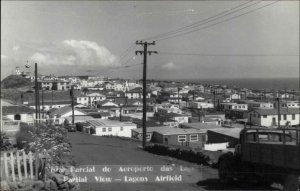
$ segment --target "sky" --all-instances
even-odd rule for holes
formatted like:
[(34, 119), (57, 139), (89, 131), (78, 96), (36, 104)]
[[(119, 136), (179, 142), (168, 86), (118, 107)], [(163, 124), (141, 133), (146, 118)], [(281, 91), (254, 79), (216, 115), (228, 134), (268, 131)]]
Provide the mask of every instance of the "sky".
[[(299, 78), (299, 1), (151, 1), (1, 1), (1, 79), (13, 73), (18, 65), (22, 71), (33, 71), (34, 63), (38, 63), (38, 73), (45, 75), (80, 75), (105, 76), (137, 79), (142, 78), (142, 71), (143, 55), (135, 55), (135, 50), (143, 50), (143, 46), (134, 44), (138, 40), (155, 41), (155, 45), (149, 45), (148, 49), (159, 52), (147, 57), (147, 77), (151, 79), (187, 79), (242, 78)], [(174, 33), (175, 36), (170, 35), (154, 37), (178, 29), (184, 33)], [(24, 64), (29, 64), (32, 68), (26, 69)]]

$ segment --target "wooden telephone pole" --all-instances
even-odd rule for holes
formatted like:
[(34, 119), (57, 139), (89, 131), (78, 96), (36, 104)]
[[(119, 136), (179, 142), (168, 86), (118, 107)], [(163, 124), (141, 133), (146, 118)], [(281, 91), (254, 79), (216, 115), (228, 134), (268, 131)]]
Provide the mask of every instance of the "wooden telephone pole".
[(146, 99), (147, 93), (146, 88), (146, 84), (147, 76), (146, 78), (147, 72), (147, 57), (148, 53), (149, 55), (153, 54), (157, 54), (157, 51), (147, 51), (148, 45), (155, 45), (155, 41), (154, 41), (151, 43), (140, 41), (136, 41), (137, 46), (138, 45), (142, 45), (144, 49), (143, 51), (135, 51), (136, 55), (139, 54), (144, 55), (143, 72), (143, 147), (145, 150), (146, 144), (146, 133), (147, 135), (146, 128), (146, 108), (147, 108), (146, 103)]

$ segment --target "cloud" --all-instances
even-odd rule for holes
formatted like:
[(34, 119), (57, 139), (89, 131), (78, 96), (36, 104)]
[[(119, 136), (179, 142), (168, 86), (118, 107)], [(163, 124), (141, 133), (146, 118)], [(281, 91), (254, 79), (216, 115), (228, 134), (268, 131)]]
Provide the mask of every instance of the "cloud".
[(73, 51), (73, 52), (75, 56), (82, 64), (87, 65), (98, 65), (105, 66), (118, 65), (118, 62), (116, 56), (115, 56), (106, 48), (102, 46), (100, 46), (95, 42), (87, 41), (67, 40), (66, 40), (62, 42), (68, 50)]
[(46, 54), (38, 52), (36, 53), (34, 53), (30, 58), (31, 61), (36, 62), (41, 64), (52, 65), (74, 65), (74, 60), (75, 62), (76, 58), (72, 56), (64, 57), (66, 56), (54, 56), (50, 54)]
[(169, 62), (169, 63), (162, 65), (162, 68), (170, 70), (175, 69), (176, 69), (176, 67), (173, 62)]
[(5, 59), (8, 58), (6, 55), (1, 54), (1, 59)]
[(119, 65), (119, 62), (116, 56), (115, 56), (106, 48), (102, 46), (99, 46), (96, 42), (88, 41), (69, 40), (65, 40), (53, 46), (40, 48), (40, 51), (35, 53), (31, 56), (31, 61), (42, 63), (48, 65), (79, 65), (94, 66), (94, 65), (107, 67), (110, 66), (115, 66)]

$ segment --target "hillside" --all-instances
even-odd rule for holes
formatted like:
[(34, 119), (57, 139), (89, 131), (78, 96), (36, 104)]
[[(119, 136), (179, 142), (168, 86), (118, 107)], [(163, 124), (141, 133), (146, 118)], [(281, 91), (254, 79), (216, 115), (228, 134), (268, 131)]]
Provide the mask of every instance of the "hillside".
[(1, 81), (1, 85), (2, 87), (0, 88), (7, 89), (11, 89), (24, 87), (26, 86), (30, 86), (31, 84), (30, 80), (17, 75), (11, 75), (7, 77)]

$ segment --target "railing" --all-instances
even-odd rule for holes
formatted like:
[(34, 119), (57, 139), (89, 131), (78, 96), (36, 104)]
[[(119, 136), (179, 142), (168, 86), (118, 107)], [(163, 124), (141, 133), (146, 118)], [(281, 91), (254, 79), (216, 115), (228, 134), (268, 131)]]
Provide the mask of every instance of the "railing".
[[(27, 180), (25, 179), (36, 180), (41, 179), (41, 177), (44, 177), (45, 161), (41, 161), (40, 158), (41, 158), (38, 154), (38, 153), (35, 154), (31, 152), (30, 151), (27, 155), (24, 151), (12, 151), (10, 152), (2, 152), (4, 156), (1, 156), (1, 173), (0, 175), (2, 180), (6, 180), (15, 182), (18, 181)], [(39, 168), (40, 166), (44, 168)], [(40, 177), (38, 176), (41, 175)]]

